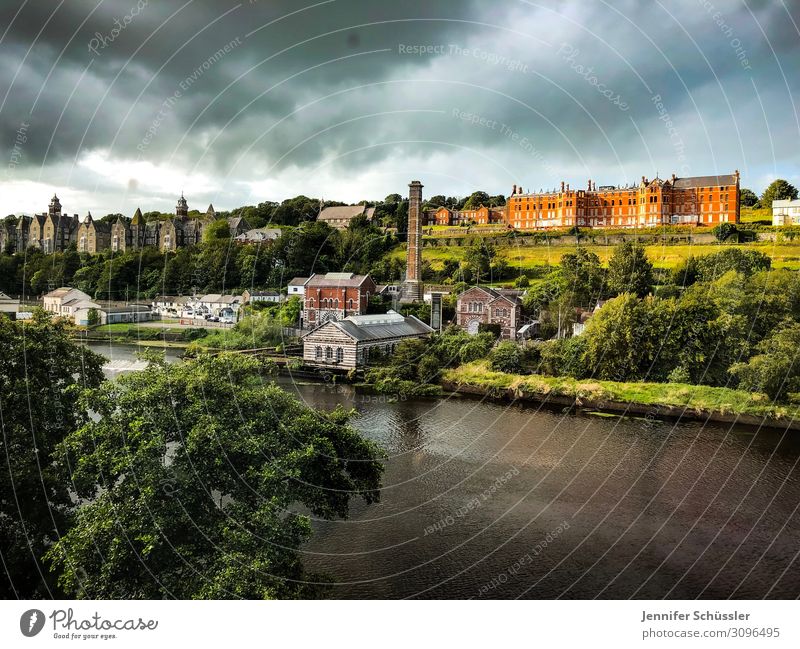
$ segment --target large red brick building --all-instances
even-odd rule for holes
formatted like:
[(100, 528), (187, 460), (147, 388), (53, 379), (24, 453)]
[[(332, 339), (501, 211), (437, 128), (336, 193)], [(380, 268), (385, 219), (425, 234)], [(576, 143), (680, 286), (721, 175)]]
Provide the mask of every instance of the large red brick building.
[(657, 177), (651, 180), (643, 176), (639, 184), (625, 187), (598, 186), (589, 179), (586, 189), (573, 189), (562, 181), (560, 188), (550, 192), (526, 193), (515, 185), (507, 201), (506, 214), (507, 224), (514, 229), (541, 230), (556, 228), (587, 227), (637, 228), (664, 225), (682, 225), (712, 226), (721, 223), (738, 223), (740, 215), (739, 206), (739, 171), (734, 174), (680, 178), (674, 175), (665, 180)]
[(340, 320), (352, 315), (361, 315), (366, 314), (370, 297), (377, 293), (376, 285), (369, 275), (356, 275), (345, 271), (323, 274), (314, 274), (304, 283), (304, 301), (301, 325), (305, 328), (312, 328), (334, 317)]
[(467, 210), (454, 210), (443, 206), (433, 209), (429, 209), (425, 210), (424, 219), (426, 225), (446, 225), (450, 226), (473, 223), (481, 225), (499, 223), (504, 223), (506, 220), (506, 207), (488, 207), (481, 205), (479, 208)]

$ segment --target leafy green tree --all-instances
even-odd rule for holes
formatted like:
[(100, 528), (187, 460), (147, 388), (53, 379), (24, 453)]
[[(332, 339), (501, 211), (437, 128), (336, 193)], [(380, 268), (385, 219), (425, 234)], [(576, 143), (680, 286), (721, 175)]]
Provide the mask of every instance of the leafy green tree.
[(573, 303), (577, 306), (590, 306), (601, 296), (605, 278), (604, 273), (597, 255), (583, 247), (578, 247), (575, 251), (564, 254), (561, 259), (559, 281), (561, 294), (570, 296)]
[(522, 370), (522, 356), (520, 348), (516, 343), (509, 341), (503, 341), (494, 348), (489, 355), (490, 365), (493, 370), (508, 373), (520, 373)]
[(296, 295), (293, 295), (286, 300), (282, 305), (279, 312), (280, 316), (281, 324), (286, 327), (292, 327), (297, 326), (302, 308), (302, 301), (300, 297)]
[(68, 529), (72, 507), (68, 482), (59, 477), (53, 466), (55, 449), (68, 433), (87, 421), (87, 412), (77, 403), (76, 392), (82, 388), (97, 388), (103, 380), (102, 368), (103, 358), (71, 340), (68, 327), (62, 319), (54, 320), (38, 308), (30, 322), (15, 322), (0, 316), (0, 409), (3, 435), (0, 439), (0, 455), (3, 459), (3, 468), (0, 472), (0, 551), (4, 569), (0, 589), (3, 599), (19, 598), (59, 597), (62, 593), (56, 588), (51, 572), (39, 561), (50, 544)]
[(87, 324), (90, 326), (95, 326), (100, 324), (100, 315), (99, 311), (95, 308), (90, 308), (87, 313)]
[(475, 191), (464, 201), (463, 209), (468, 210), (474, 210), (482, 206), (488, 206), (490, 201), (489, 195), (483, 191)]
[(265, 385), (258, 360), (229, 353), (171, 365), (155, 360), (145, 369), (84, 393), (82, 404), (98, 413), (98, 420), (86, 422), (61, 445), (60, 466), (70, 468), (74, 489), (87, 503), (78, 510), (73, 527), (48, 552), (47, 559), (60, 574), (59, 583), (70, 596), (86, 598), (291, 598), (315, 596), (318, 591), (304, 571), (297, 549), (312, 535), (310, 518), (300, 508), (325, 519), (347, 518), (351, 497), (360, 496), (369, 504), (378, 501), (382, 467), (379, 450), (347, 424), (349, 414), (340, 408), (328, 414), (310, 410), (274, 384)]
[(656, 371), (661, 368), (657, 359), (671, 359), (671, 351), (663, 346), (669, 339), (667, 334), (674, 302), (648, 297), (643, 300), (628, 292), (605, 302), (603, 307), (589, 319), (584, 334), (580, 337), (586, 341), (585, 363), (597, 378), (618, 381), (648, 379), (657, 380)]
[(776, 179), (765, 189), (760, 199), (761, 206), (767, 208), (772, 208), (772, 201), (779, 200), (796, 199), (798, 196), (798, 189), (783, 179)]
[(653, 281), (653, 265), (649, 260), (643, 247), (630, 242), (626, 242), (617, 246), (609, 262), (607, 281), (608, 292), (613, 295), (618, 295), (625, 292), (630, 293), (643, 297), (652, 291)]
[(492, 264), (497, 256), (497, 252), (495, 244), (475, 238), (465, 252), (463, 266), (470, 271), (474, 284), (479, 284), (483, 281), (491, 281)]
[(788, 321), (758, 345), (758, 354), (750, 358), (748, 362), (734, 365), (730, 372), (739, 379), (741, 387), (747, 390), (766, 393), (772, 400), (784, 400), (788, 394), (800, 391), (800, 363), (797, 358), (800, 351), (800, 323)]
[(230, 239), (231, 233), (229, 225), (226, 219), (218, 219), (205, 226), (203, 230), (203, 241), (206, 242), (219, 240)]
[(769, 256), (757, 250), (725, 247), (721, 252), (710, 255), (705, 255), (696, 259), (697, 277), (702, 281), (710, 282), (732, 270), (736, 271), (747, 277), (759, 271), (771, 269), (771, 260)]
[(759, 204), (759, 200), (757, 195), (751, 190), (747, 188), (740, 188), (740, 205), (744, 207), (755, 207)]

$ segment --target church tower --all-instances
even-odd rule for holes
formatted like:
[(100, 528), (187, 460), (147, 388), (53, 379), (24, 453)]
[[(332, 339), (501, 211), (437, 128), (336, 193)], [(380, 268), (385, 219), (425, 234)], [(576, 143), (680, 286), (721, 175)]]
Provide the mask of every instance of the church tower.
[(409, 189), (408, 222), (407, 233), (406, 275), (401, 290), (401, 301), (406, 302), (420, 301), (423, 297), (423, 288), (421, 280), (421, 259), (422, 237), (421, 210), (423, 185), (418, 180), (410, 182)]
[(179, 219), (188, 217), (188, 206), (187, 202), (182, 193), (180, 198), (176, 206), (176, 217)]

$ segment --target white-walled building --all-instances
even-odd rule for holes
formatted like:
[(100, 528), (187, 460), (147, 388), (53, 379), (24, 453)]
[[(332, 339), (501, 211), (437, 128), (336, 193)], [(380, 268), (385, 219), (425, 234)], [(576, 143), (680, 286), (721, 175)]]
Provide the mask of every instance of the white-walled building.
[(93, 301), (89, 295), (77, 289), (69, 287), (62, 287), (47, 294), (43, 297), (43, 306), (44, 310), (59, 316), (72, 319), (77, 324), (85, 325), (88, 324), (88, 314), (91, 309), (100, 309), (100, 305)]
[(800, 199), (776, 200), (772, 202), (772, 226), (796, 225), (800, 224)]

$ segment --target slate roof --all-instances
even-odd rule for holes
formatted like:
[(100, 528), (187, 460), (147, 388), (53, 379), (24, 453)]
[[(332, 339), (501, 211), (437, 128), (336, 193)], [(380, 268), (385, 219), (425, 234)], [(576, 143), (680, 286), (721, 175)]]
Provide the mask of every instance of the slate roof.
[(522, 292), (512, 289), (496, 289), (484, 286), (474, 286), (473, 288), (478, 288), (491, 296), (495, 299), (505, 298), (506, 299), (514, 304), (520, 304), (521, 302), (520, 296)]
[(711, 176), (702, 176), (681, 178), (677, 178), (672, 185), (676, 188), (681, 189), (720, 186), (736, 185), (736, 178), (735, 174), (727, 174), (729, 175)]
[(351, 220), (357, 216), (364, 214), (371, 219), (375, 210), (374, 206), (368, 208), (363, 205), (353, 205), (349, 206), (325, 207), (319, 215), (317, 220), (323, 221), (348, 219)]
[(308, 277), (294, 277), (288, 284), (288, 286), (304, 286), (309, 279)]
[(414, 316), (403, 316), (391, 310), (385, 314), (350, 316), (341, 320), (330, 320), (304, 335), (307, 336), (321, 327), (328, 325), (334, 326), (350, 337), (357, 341), (375, 341), (403, 337), (423, 335), (431, 333), (435, 330)]
[(335, 273), (317, 274), (311, 276), (305, 285), (308, 287), (327, 287), (331, 286), (340, 287), (360, 287), (366, 280), (370, 279), (368, 275), (356, 275), (352, 273)]

